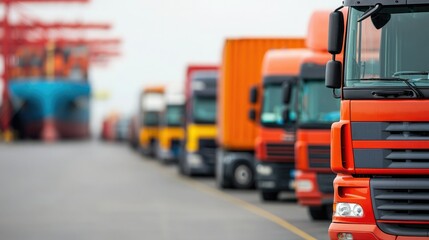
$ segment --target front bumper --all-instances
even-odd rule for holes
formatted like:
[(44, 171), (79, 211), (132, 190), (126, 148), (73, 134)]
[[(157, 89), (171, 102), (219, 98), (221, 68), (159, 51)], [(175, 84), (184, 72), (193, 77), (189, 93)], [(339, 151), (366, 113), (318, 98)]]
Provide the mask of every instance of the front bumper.
[(332, 204), (334, 195), (333, 194), (333, 180), (336, 176), (334, 174), (326, 173), (326, 174), (311, 172), (297, 171), (296, 176), (296, 190), (295, 190), (298, 201), (300, 205), (307, 206), (318, 206)]
[(258, 161), (256, 165), (256, 181), (258, 189), (265, 191), (271, 191), (275, 192), (286, 191), (294, 191), (295, 185), (295, 176), (294, 163), (273, 163)]
[(374, 224), (351, 224), (335, 223), (331, 223), (329, 230), (329, 235), (330, 239), (334, 240), (338, 239), (338, 234), (348, 233), (352, 235), (354, 240), (398, 240), (403, 239), (403, 240), (407, 239), (420, 240), (426, 239), (428, 238), (403, 238), (392, 235), (387, 234), (383, 232)]
[(175, 155), (174, 152), (169, 149), (160, 149), (158, 154), (160, 159), (164, 160), (173, 161), (177, 160), (178, 158), (179, 157)]
[(170, 148), (166, 148), (161, 146), (158, 151), (158, 157), (163, 160), (168, 161), (172, 161), (176, 162), (179, 160), (180, 154), (180, 144), (178, 143), (176, 144), (171, 144)]
[(186, 156), (185, 161), (186, 159), (186, 165), (190, 174), (212, 175), (216, 174), (215, 173), (215, 159), (212, 159), (198, 152), (193, 152), (195, 153), (187, 153)]

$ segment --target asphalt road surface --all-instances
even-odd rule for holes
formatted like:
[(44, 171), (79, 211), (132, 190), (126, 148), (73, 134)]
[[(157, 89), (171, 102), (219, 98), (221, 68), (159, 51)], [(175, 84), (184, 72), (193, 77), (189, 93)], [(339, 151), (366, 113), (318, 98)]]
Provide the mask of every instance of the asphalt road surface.
[(271, 203), (262, 203), (257, 191), (217, 190), (213, 178), (189, 178), (179, 176), (174, 165), (165, 166), (152, 159), (144, 158), (123, 144), (87, 141), (50, 144), (34, 142), (21, 142), (10, 144), (0, 144), (0, 239), (15, 240), (29, 239), (34, 240), (81, 240), (85, 239), (120, 240), (137, 239), (162, 240), (261, 240), (328, 239), (327, 230), (330, 222), (324, 221), (314, 222), (310, 220), (306, 208), (297, 205), (292, 196), (284, 196), (282, 201)]

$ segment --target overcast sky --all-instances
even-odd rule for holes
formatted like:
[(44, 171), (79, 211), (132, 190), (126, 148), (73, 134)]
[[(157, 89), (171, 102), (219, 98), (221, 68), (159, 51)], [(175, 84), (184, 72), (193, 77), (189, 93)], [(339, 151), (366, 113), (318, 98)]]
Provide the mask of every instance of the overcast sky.
[(135, 112), (138, 92), (147, 84), (167, 83), (171, 85), (181, 85), (183, 81), (185, 68), (188, 63), (218, 63), (220, 60), (223, 41), (227, 37), (264, 36), (305, 36), (307, 24), (311, 12), (317, 9), (327, 9), (332, 10), (341, 4), (341, 0), (182, 0), (93, 0), (88, 4), (59, 5), (35, 4), (25, 4), (20, 10), (37, 18), (49, 20), (58, 20), (107, 21), (113, 24), (114, 28), (109, 36), (120, 36), (123, 41), (121, 48), (122, 56), (112, 61), (107, 68), (94, 68), (91, 72), (91, 80), (94, 91), (108, 90), (112, 95), (108, 100), (102, 101), (94, 100), (92, 116), (94, 128), (98, 128), (102, 116), (112, 109), (128, 114)]

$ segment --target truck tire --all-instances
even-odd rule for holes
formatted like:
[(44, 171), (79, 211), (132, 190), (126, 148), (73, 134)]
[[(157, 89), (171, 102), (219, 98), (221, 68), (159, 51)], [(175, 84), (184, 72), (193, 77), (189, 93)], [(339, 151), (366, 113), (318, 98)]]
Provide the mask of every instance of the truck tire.
[(309, 213), (313, 221), (314, 220), (328, 220), (332, 219), (332, 207), (329, 206), (331, 205), (324, 205), (320, 206), (311, 206), (307, 209), (309, 209)]
[(277, 201), (278, 199), (279, 192), (267, 191), (262, 191), (260, 192), (261, 196), (261, 199), (264, 201)]
[(253, 171), (249, 165), (245, 163), (239, 163), (234, 166), (233, 171), (233, 186), (238, 189), (249, 189), (253, 187), (254, 185), (254, 175)]
[(185, 160), (183, 156), (182, 155), (179, 159), (178, 164), (178, 170), (179, 174), (184, 175), (185, 175), (184, 162)]
[(325, 207), (325, 209), (327, 220), (332, 220), (333, 214), (333, 205), (331, 204), (327, 204), (329, 205), (324, 205)]
[(144, 157), (148, 156), (147, 155), (145, 149), (141, 146), (139, 146), (137, 150), (140, 155)]
[(183, 176), (193, 177), (194, 175), (194, 174), (188, 164), (186, 157), (182, 159), (180, 167), (181, 167), (180, 170), (182, 171), (180, 171)]
[(159, 157), (159, 160), (162, 165), (168, 165), (169, 164), (169, 160), (163, 157)]
[(153, 138), (150, 142), (148, 152), (148, 156), (154, 159), (155, 157), (156, 159), (156, 142)]
[(220, 174), (216, 172), (215, 176), (216, 184), (219, 189), (225, 189), (232, 188), (232, 185), (225, 181), (224, 176), (223, 176)]
[(183, 163), (185, 160), (186, 155), (185, 152), (184, 147), (182, 144), (180, 147), (178, 160), (177, 165), (179, 174), (184, 175), (184, 172)]
[(155, 157), (156, 159), (162, 161), (160, 162), (164, 161), (162, 159), (161, 150), (159, 142), (155, 142), (154, 145)]

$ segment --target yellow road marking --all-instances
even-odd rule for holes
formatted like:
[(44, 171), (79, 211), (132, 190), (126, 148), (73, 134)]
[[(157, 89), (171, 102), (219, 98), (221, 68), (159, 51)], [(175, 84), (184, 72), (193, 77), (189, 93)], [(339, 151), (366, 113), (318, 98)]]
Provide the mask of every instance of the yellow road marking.
[(216, 197), (221, 198), (229, 202), (239, 206), (248, 211), (252, 213), (268, 220), (288, 230), (298, 236), (306, 240), (317, 240), (317, 239), (285, 220), (280, 217), (269, 212), (257, 206), (235, 197), (216, 189), (214, 189), (204, 184), (200, 183), (195, 180), (190, 179), (176, 175), (166, 174), (168, 172), (158, 164), (153, 164), (164, 171), (165, 175), (170, 175), (168, 176), (174, 177), (198, 190), (205, 193)]
[(196, 181), (187, 179), (179, 178), (183, 181), (192, 186), (198, 190), (206, 193), (213, 196), (219, 197), (243, 208), (246, 210), (266, 219), (280, 226), (301, 237), (306, 240), (316, 240), (316, 239), (302, 230), (293, 225), (287, 221), (261, 208), (257, 206), (240, 199), (232, 196), (216, 189), (214, 189)]

